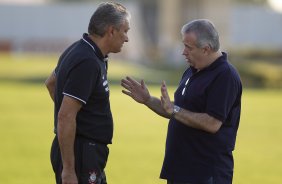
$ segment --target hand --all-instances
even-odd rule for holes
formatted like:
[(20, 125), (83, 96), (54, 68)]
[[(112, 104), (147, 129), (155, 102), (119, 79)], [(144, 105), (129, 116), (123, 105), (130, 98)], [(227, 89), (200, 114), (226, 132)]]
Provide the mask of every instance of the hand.
[(162, 96), (161, 97), (161, 105), (166, 112), (167, 113), (170, 115), (173, 113), (173, 108), (174, 104), (170, 101), (170, 98), (168, 94), (167, 88), (165, 82), (166, 81), (163, 81), (161, 87), (161, 92)]
[(123, 93), (129, 96), (135, 100), (135, 101), (139, 103), (144, 104), (149, 101), (151, 97), (149, 92), (143, 80), (141, 80), (141, 83), (137, 82), (137, 81), (130, 77), (126, 77), (126, 78), (121, 80), (121, 85), (127, 90), (122, 90)]
[(63, 169), (62, 174), (62, 184), (78, 184), (78, 180), (76, 174), (74, 170), (71, 170)]

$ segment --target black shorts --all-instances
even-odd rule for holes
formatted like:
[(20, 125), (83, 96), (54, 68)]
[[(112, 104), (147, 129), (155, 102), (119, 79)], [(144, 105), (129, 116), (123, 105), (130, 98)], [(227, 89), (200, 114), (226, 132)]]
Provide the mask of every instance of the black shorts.
[[(74, 146), (75, 162), (75, 166), (76, 174), (78, 178), (79, 184), (107, 184), (104, 169), (105, 168), (109, 152), (109, 150), (106, 144), (95, 143), (94, 141), (80, 137), (76, 137)], [(56, 181), (57, 184), (61, 184), (62, 182), (61, 178), (62, 168), (62, 163), (60, 150), (57, 135), (53, 141), (51, 152), (51, 162), (53, 169), (55, 173)]]

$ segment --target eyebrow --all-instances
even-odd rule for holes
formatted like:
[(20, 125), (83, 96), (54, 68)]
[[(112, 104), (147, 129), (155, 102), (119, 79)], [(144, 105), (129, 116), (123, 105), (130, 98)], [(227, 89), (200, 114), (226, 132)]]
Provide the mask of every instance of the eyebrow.
[(189, 45), (184, 43), (184, 46), (190, 48), (191, 48), (193, 47)]

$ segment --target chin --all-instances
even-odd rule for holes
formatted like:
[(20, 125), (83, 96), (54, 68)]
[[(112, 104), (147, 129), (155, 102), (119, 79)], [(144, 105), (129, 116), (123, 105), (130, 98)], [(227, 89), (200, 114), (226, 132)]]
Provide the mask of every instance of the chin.
[(118, 50), (117, 48), (116, 50), (112, 50), (111, 53), (117, 53), (121, 52), (121, 49)]
[(114, 50), (114, 54), (115, 53), (121, 52), (122, 48), (120, 47), (121, 48), (117, 48)]
[(195, 65), (193, 63), (189, 62), (188, 63), (189, 65), (195, 68)]

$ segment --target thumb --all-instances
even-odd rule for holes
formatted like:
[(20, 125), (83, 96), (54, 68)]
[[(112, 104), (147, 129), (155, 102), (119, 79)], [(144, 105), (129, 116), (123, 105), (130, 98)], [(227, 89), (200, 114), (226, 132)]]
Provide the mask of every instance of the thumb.
[(141, 85), (142, 89), (145, 89), (146, 87), (146, 85), (143, 79), (141, 81)]

